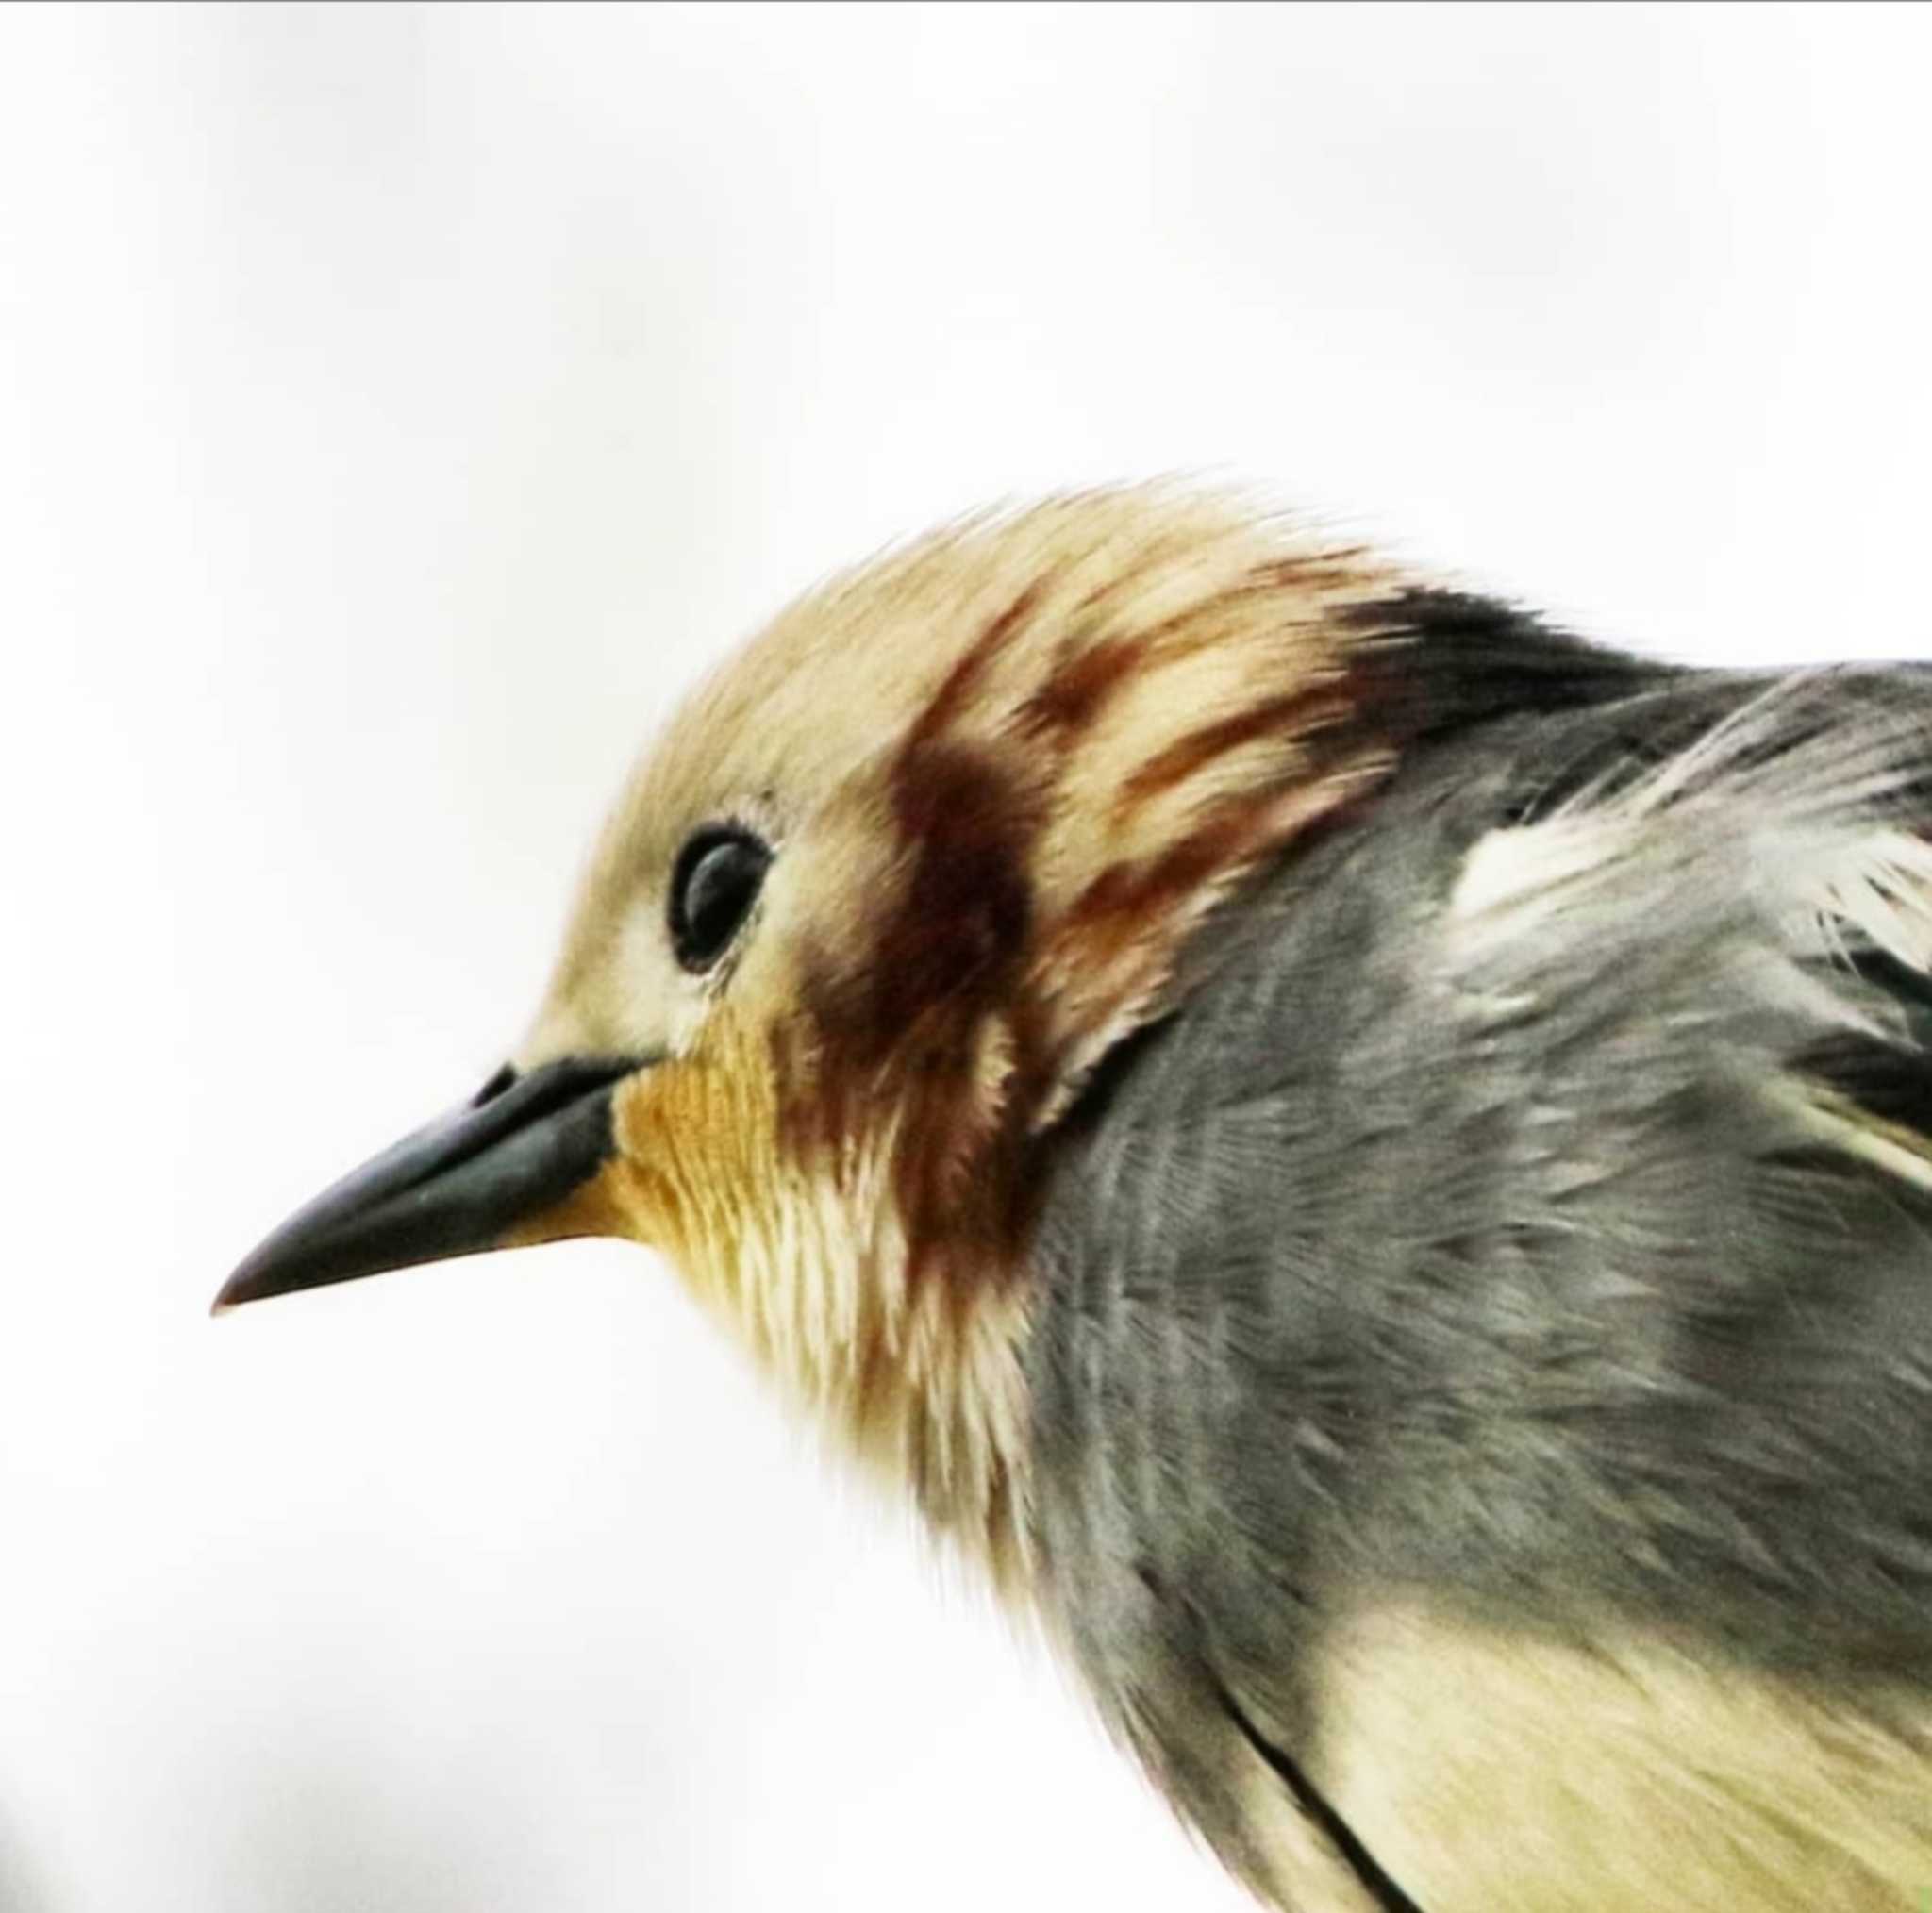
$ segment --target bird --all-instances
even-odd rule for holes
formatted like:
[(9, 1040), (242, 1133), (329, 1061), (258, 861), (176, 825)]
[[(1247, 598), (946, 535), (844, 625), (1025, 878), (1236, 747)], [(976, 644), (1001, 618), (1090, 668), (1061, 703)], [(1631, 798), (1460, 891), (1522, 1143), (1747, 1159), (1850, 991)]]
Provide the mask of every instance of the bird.
[(1268, 1906), (1445, 1913), (1911, 1913), (1932, 1890), (1932, 674), (1913, 664), (1704, 669), (1573, 631), (1232, 490), (1166, 479), (1075, 490), (963, 516), (811, 587), (698, 687), (642, 758), (597, 840), (537, 1014), (483, 1089), (301, 1209), (237, 1268), (216, 1310), (441, 1258), (593, 1235), (653, 1249), (792, 1404), (1066, 1655), (1112, 1735), (1227, 1869)]

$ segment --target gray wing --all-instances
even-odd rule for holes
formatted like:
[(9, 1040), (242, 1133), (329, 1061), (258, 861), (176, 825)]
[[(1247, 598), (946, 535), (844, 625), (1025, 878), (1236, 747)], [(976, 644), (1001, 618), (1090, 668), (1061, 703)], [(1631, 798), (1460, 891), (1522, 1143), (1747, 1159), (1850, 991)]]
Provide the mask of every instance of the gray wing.
[[(1370, 1904), (1451, 1905), (1511, 1905), (1511, 1842), (1548, 1854), (1550, 1828), (1499, 1827), (1482, 1808), (1512, 1757), (1549, 1768), (1539, 1814), (1605, 1787), (1607, 1760), (1646, 1760), (1667, 1803), (1645, 1796), (1641, 1827), (1574, 1817), (1565, 1842), (1578, 1906), (1694, 1905), (1707, 1848), (1710, 1904), (1893, 1905), (1932, 1877), (1932, 1309), (1931, 701), (1923, 676), (1901, 671), (1767, 683), (1696, 678), (1593, 712), (1491, 725), (1413, 764), (1373, 815), (1296, 865), (1217, 932), (1213, 966), (1175, 1015), (1117, 1059), (1071, 1123), (1043, 1225), (1045, 1285), (1034, 1354), (1040, 1545), (1075, 1647), (1111, 1718), (1234, 1862), (1286, 1905), (1253, 1758), (1359, 1863)], [(1853, 1766), (1820, 1751), (1856, 1699)], [(1684, 1850), (1643, 1861), (1681, 1807)], [(1522, 1905), (1570, 1905), (1545, 1882)]]

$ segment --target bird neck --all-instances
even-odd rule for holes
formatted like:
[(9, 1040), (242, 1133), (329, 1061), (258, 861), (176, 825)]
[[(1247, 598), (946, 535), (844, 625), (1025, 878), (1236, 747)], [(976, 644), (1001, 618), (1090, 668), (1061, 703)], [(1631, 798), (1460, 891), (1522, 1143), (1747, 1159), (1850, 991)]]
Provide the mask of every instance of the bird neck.
[(689, 1243), (700, 1295), (814, 1422), (873, 1479), (909, 1496), (930, 1531), (985, 1570), (1002, 1593), (1019, 1594), (1029, 1579), (1029, 1431), (1023, 1356), (1031, 1315), (1029, 1286), (1021, 1272), (969, 1269), (957, 1257), (914, 1256), (892, 1206), (873, 1191), (882, 1169), (839, 1179), (805, 1176), (774, 1186), (751, 1216), (737, 1215), (730, 1241)]

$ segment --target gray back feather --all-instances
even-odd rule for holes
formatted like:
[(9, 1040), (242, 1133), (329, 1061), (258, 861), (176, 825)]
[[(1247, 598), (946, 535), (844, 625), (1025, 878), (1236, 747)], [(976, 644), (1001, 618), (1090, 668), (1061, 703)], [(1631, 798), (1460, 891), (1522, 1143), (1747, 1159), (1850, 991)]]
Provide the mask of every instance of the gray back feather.
[(1932, 875), (1918, 831), (1932, 815), (1932, 693), (1919, 674), (1869, 672), (1799, 681), (1684, 677), (1593, 710), (1495, 722), (1413, 760), (1373, 813), (1286, 868), (1214, 929), (1203, 977), (1178, 1012), (1112, 1061), (1066, 1126), (1043, 1223), (1040, 1327), (1031, 1352), (1041, 1559), (1109, 1716), (1218, 1838), (1240, 1818), (1191, 1762), (1185, 1719), (1228, 1691), (1249, 1694), (1291, 1751), (1313, 1726), (1304, 1671), (1325, 1628), (1367, 1597), (1415, 1589), (1492, 1620), (1582, 1642), (1613, 1625), (1656, 1628), (1736, 1663), (1831, 1676), (1869, 1667), (1932, 1682), (1932, 1195), (1912, 1166), (1932, 1117), (1927, 1052)]

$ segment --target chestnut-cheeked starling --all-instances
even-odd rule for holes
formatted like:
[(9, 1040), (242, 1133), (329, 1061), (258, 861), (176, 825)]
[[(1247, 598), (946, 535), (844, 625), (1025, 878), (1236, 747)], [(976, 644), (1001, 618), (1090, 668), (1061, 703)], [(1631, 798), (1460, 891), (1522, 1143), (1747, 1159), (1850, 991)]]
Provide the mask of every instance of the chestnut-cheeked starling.
[(221, 1293), (227, 1306), (437, 1258), (588, 1234), (652, 1246), (794, 1400), (904, 1494), (1072, 1657), (1112, 1729), (1233, 1871), (1276, 1907), (1476, 1913), (1911, 1913), (1932, 1884), (1932, 674), (1905, 665), (1781, 673), (1684, 670), (1589, 642), (1213, 495), (1162, 485), (1074, 494), (957, 524), (811, 591), (697, 693), (640, 769), (599, 842), (542, 1006), (508, 1061), (472, 1100), (326, 1192), (254, 1252)]

